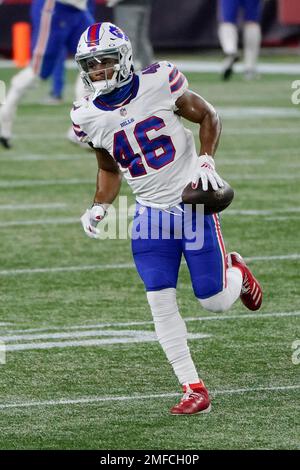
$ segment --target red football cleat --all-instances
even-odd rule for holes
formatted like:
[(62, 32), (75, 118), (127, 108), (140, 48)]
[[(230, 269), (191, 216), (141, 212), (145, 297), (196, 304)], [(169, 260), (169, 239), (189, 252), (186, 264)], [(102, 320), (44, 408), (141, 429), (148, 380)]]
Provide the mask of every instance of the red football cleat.
[(238, 253), (232, 252), (227, 255), (228, 265), (239, 268), (242, 272), (243, 278), (242, 288), (240, 297), (245, 306), (250, 310), (254, 311), (259, 309), (262, 303), (262, 299), (263, 295), (262, 289), (258, 281), (253, 275), (243, 259)]
[(183, 386), (184, 395), (179, 403), (170, 410), (171, 414), (178, 415), (187, 415), (201, 413), (206, 413), (210, 412), (211, 408), (210, 398), (207, 390), (203, 382), (199, 382), (198, 384), (191, 384), (187, 386)]

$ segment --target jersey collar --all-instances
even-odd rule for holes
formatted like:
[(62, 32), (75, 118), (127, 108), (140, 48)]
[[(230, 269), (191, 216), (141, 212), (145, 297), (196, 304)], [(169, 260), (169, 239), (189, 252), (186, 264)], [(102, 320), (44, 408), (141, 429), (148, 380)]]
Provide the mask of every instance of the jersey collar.
[(118, 88), (107, 94), (101, 95), (94, 99), (93, 104), (98, 108), (105, 111), (111, 111), (119, 108), (131, 102), (136, 96), (138, 92), (139, 88), (139, 78), (135, 73), (131, 81), (131, 82), (127, 84), (122, 87)]

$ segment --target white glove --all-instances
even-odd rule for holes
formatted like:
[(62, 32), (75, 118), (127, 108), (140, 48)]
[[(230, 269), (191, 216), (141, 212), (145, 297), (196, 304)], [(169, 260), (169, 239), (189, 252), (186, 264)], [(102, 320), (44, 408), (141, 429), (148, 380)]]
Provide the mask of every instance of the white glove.
[(84, 230), (87, 235), (91, 238), (99, 238), (100, 231), (96, 228), (98, 224), (105, 216), (107, 212), (106, 213), (105, 205), (95, 205), (91, 208), (86, 210), (84, 214), (83, 214), (80, 219)]
[(193, 177), (192, 182), (192, 189), (196, 189), (200, 178), (202, 182), (202, 187), (203, 191), (208, 191), (208, 183), (209, 181), (212, 187), (216, 192), (219, 188), (225, 186), (221, 178), (215, 170), (215, 165), (214, 160), (211, 156), (207, 155), (201, 155), (198, 160), (198, 167)]

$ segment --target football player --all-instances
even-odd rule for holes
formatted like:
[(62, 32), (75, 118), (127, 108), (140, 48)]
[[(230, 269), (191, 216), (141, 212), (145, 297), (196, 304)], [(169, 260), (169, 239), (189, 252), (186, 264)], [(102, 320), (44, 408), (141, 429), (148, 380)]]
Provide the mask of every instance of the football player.
[[(64, 48), (59, 51), (59, 56), (56, 61), (56, 64), (53, 71), (52, 80), (52, 84), (50, 94), (42, 102), (42, 104), (49, 105), (60, 105), (63, 101), (63, 92), (65, 84), (65, 62), (67, 53)], [(88, 10), (93, 18), (95, 15), (95, 0), (88, 0), (87, 5)], [(75, 142), (73, 138), (75, 136), (71, 128), (72, 134), (71, 140)], [(79, 98), (85, 94), (83, 93)], [(80, 84), (82, 83), (80, 79)], [(77, 42), (76, 45), (77, 48)]]
[[(49, 78), (52, 74), (58, 61), (60, 60), (62, 50), (65, 49), (74, 55), (79, 39), (84, 30), (95, 21), (87, 9), (87, 0), (34, 0), (31, 7), (32, 29), (32, 60), (29, 66), (22, 70), (13, 77), (4, 104), (0, 110), (0, 145), (7, 149), (11, 147), (12, 130), (18, 104), (22, 98), (38, 78), (45, 79)], [(80, 98), (84, 93), (82, 81), (79, 79), (76, 84), (75, 91), (76, 97)]]
[[(187, 183), (193, 181), (195, 185), (201, 177), (203, 189), (208, 188), (208, 181), (215, 191), (224, 185), (215, 168), (214, 155), (216, 151), (221, 131), (220, 120), (212, 105), (189, 89), (187, 79), (175, 66), (167, 62), (156, 63), (138, 73), (134, 73), (131, 43), (126, 34), (113, 24), (105, 22), (93, 25), (86, 30), (79, 41), (76, 57), (84, 83), (90, 89), (90, 94), (74, 105), (71, 115), (75, 133), (81, 141), (88, 142), (95, 150), (98, 163), (97, 185), (92, 207), (86, 210), (81, 219), (85, 233), (91, 238), (97, 238), (99, 231), (96, 226), (105, 216), (108, 207), (118, 195), (123, 174), (135, 195), (137, 203), (133, 226), (133, 231), (138, 234), (140, 224), (145, 221), (150, 228), (151, 218), (162, 221), (164, 212), (170, 213), (170, 232), (179, 223), (184, 223), (185, 212), (181, 200), (181, 194)], [(144, 284), (158, 339), (184, 391), (183, 399), (171, 409), (171, 414), (191, 414), (210, 411), (210, 399), (207, 390), (196, 369), (187, 344), (187, 330), (178, 308), (176, 298), (176, 287), (181, 258), (185, 256), (195, 295), (204, 309), (215, 312), (227, 311), (239, 297), (250, 310), (258, 310), (262, 301), (262, 289), (238, 252), (226, 254), (217, 214), (204, 216), (204, 242), (201, 249), (188, 250), (186, 236), (165, 238), (160, 232), (159, 237), (132, 237), (132, 251), (137, 270)], [(182, 118), (199, 124), (200, 156), (197, 155), (192, 133), (183, 126)]]
[(260, 24), (262, 0), (220, 0), (219, 9), (220, 18), (219, 33), (219, 38), (225, 57), (222, 75), (224, 80), (228, 80), (232, 77), (234, 63), (239, 60), (238, 49), (238, 27), (239, 13), (242, 12), (244, 24), (243, 29), (244, 57), (245, 67), (245, 79), (253, 79), (256, 75), (256, 64), (259, 53), (261, 40), (261, 31)]

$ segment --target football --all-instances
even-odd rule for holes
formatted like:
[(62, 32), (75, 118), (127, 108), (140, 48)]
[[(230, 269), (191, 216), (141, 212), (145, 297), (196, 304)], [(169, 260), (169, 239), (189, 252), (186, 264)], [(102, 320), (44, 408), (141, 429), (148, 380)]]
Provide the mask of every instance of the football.
[(198, 185), (196, 189), (192, 189), (192, 185), (190, 182), (184, 189), (182, 195), (182, 202), (185, 204), (204, 204), (204, 214), (208, 215), (209, 214), (217, 213), (222, 211), (228, 207), (232, 201), (234, 196), (234, 191), (231, 187), (227, 182), (223, 180), (224, 184), (224, 187), (220, 188), (216, 191), (214, 191), (209, 182), (207, 191), (203, 191), (202, 186), (202, 182), (200, 178)]

